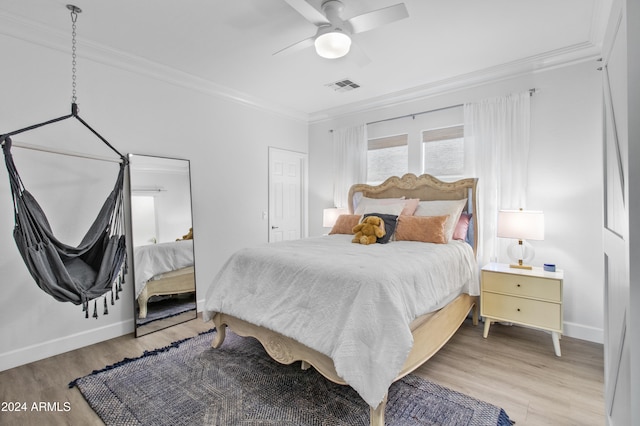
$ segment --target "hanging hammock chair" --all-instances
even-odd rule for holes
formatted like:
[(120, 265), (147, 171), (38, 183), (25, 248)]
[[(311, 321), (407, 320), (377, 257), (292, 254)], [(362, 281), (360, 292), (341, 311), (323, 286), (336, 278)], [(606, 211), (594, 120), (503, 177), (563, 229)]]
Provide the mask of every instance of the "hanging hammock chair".
[[(115, 185), (102, 207), (97, 217), (78, 246), (74, 247), (63, 243), (54, 236), (47, 218), (41, 207), (30, 192), (26, 190), (15, 166), (11, 152), (11, 139), (5, 135), (1, 141), (10, 183), (15, 216), (14, 238), (20, 253), (29, 271), (39, 287), (58, 301), (82, 305), (88, 318), (89, 302), (111, 291), (111, 305), (117, 298), (126, 273), (126, 247), (124, 227), (123, 192), (124, 173), (126, 162), (121, 162)], [(108, 313), (106, 297), (104, 298), (105, 314)], [(97, 317), (96, 305), (94, 301), (94, 317)]]
[[(1, 135), (0, 140), (9, 177), (14, 210), (15, 225), (13, 234), (15, 242), (27, 268), (39, 287), (58, 301), (82, 305), (88, 319), (89, 313), (89, 301), (94, 300), (94, 318), (98, 317), (96, 299), (111, 291), (111, 305), (117, 299), (126, 274), (126, 246), (124, 224), (123, 193), (124, 173), (128, 160), (105, 139), (79, 116), (76, 100), (76, 21), (81, 9), (73, 5), (66, 5), (71, 12), (72, 30), (72, 96), (71, 113), (66, 115)], [(11, 136), (65, 120), (73, 117), (80, 122), (121, 158), (120, 168), (114, 188), (105, 201), (97, 217), (78, 246), (74, 247), (61, 242), (54, 236), (46, 215), (31, 193), (26, 190), (15, 166), (11, 152)], [(104, 301), (104, 315), (108, 314), (106, 295)]]
[[(0, 136), (0, 140), (9, 177), (15, 221), (13, 236), (24, 263), (39, 287), (58, 301), (82, 305), (86, 317), (89, 317), (89, 302), (111, 291), (111, 305), (118, 299), (126, 273), (126, 246), (123, 197), (124, 173), (128, 160), (83, 120), (78, 115), (78, 106), (74, 102), (71, 106), (71, 114), (8, 133)], [(99, 213), (78, 247), (73, 247), (62, 242), (54, 236), (45, 213), (30, 192), (25, 189), (11, 154), (11, 136), (66, 119), (72, 117), (78, 120), (121, 157), (120, 170), (114, 187), (101, 208)], [(97, 302), (94, 301), (93, 317), (98, 318)], [(104, 315), (108, 314), (107, 301), (105, 296), (104, 303)]]

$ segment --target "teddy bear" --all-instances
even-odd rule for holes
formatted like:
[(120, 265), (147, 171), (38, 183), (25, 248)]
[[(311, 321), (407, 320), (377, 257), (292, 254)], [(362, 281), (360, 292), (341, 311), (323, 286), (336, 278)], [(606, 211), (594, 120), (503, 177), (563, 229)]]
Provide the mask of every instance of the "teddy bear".
[(386, 234), (383, 220), (377, 216), (367, 216), (362, 222), (355, 226), (352, 230), (355, 234), (352, 242), (367, 245), (377, 242), (377, 238), (381, 238)]
[(188, 233), (181, 238), (176, 239), (176, 241), (187, 240), (192, 240), (193, 238), (193, 232), (192, 228), (190, 228)]

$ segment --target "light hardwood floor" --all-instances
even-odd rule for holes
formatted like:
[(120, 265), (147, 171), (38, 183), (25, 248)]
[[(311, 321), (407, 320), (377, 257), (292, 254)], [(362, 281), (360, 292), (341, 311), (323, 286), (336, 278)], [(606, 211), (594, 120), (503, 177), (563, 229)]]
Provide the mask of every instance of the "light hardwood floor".
[[(482, 325), (474, 327), (467, 320), (449, 343), (433, 358), (418, 370), (418, 374), (439, 384), (504, 408), (516, 425), (605, 425), (603, 394), (603, 349), (602, 345), (565, 337), (561, 339), (562, 358), (554, 355), (550, 334), (515, 326), (493, 325), (487, 339), (482, 339)], [(212, 323), (204, 323), (200, 318), (136, 339), (131, 334), (9, 370), (0, 373), (0, 402), (14, 402), (27, 403), (27, 412), (0, 412), (0, 425), (102, 425), (101, 421), (88, 406), (77, 388), (69, 389), (67, 385), (70, 381), (127, 357), (137, 357), (145, 350), (166, 346), (174, 341), (193, 336), (212, 327)], [(59, 403), (60, 411), (48, 412), (31, 410), (34, 402)]]

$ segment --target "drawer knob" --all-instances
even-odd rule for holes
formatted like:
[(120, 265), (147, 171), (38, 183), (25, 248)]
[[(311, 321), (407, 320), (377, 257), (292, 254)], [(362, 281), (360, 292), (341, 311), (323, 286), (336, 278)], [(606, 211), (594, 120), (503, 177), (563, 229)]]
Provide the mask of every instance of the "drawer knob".
[(519, 308), (517, 308), (517, 311), (519, 312), (522, 310)]
[(521, 287), (521, 285), (519, 284), (515, 285), (518, 287)]

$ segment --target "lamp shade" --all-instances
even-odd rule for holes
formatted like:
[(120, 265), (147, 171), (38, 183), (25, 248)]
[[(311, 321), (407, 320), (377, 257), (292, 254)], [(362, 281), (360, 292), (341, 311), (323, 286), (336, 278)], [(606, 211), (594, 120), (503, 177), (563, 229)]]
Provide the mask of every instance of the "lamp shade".
[(338, 29), (333, 31), (327, 32), (318, 36), (315, 40), (314, 44), (318, 55), (324, 58), (333, 59), (339, 58), (344, 56), (349, 52), (351, 44), (351, 38), (346, 34)]
[(498, 213), (497, 236), (503, 238), (509, 238), (521, 240), (544, 240), (544, 215), (542, 211), (506, 210), (500, 210)]
[(349, 209), (343, 208), (327, 208), (323, 210), (323, 227), (327, 228), (331, 228), (334, 226), (337, 219), (341, 214), (347, 214)]

